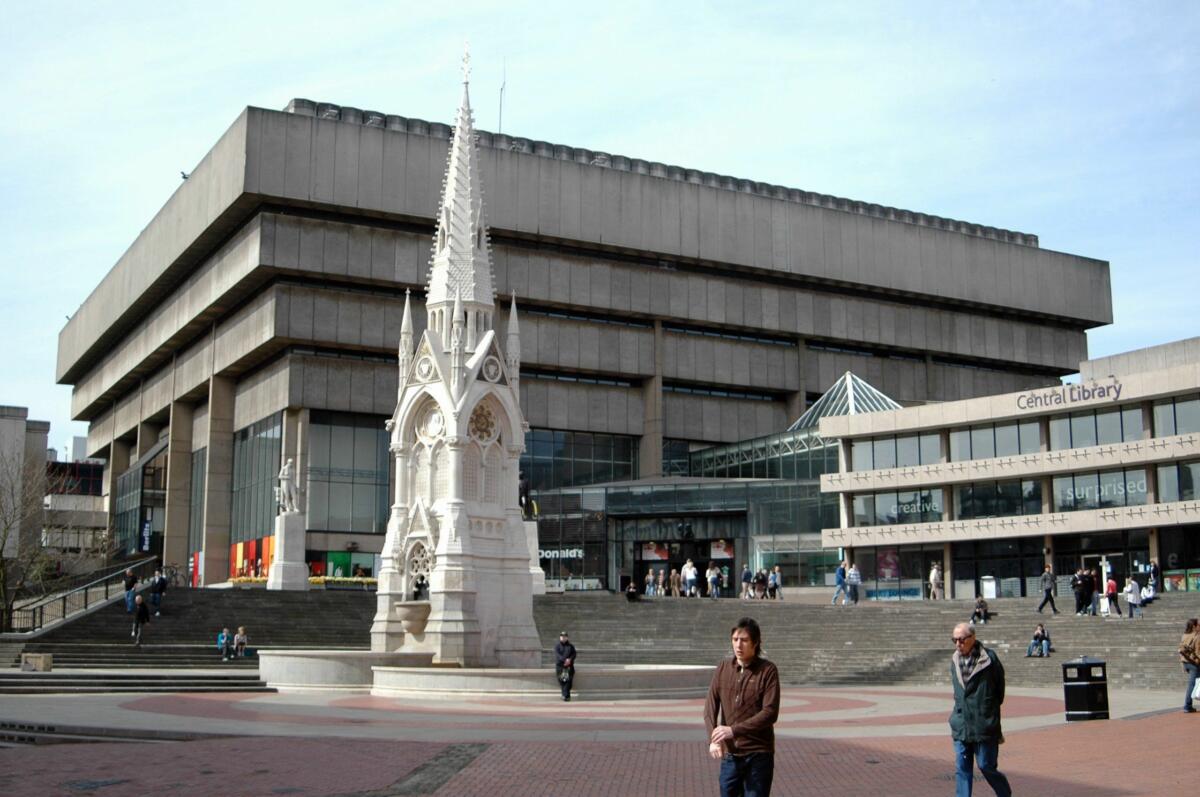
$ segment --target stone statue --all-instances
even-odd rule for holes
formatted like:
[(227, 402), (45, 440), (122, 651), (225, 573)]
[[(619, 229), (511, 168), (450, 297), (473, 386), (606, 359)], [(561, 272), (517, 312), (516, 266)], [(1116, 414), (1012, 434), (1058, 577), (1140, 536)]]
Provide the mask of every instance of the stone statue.
[(279, 472), (278, 477), (280, 483), (279, 494), (279, 500), (280, 508), (283, 513), (294, 513), (299, 512), (298, 489), (293, 459), (289, 458)]
[(523, 471), (520, 471), (518, 485), (518, 503), (522, 511), (523, 518), (528, 521), (532, 516), (532, 504), (530, 496), (530, 482)]

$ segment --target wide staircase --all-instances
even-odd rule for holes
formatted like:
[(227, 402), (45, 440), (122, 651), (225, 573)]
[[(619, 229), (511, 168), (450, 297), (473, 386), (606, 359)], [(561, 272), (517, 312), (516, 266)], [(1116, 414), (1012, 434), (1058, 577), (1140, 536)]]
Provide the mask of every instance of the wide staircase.
[[(657, 598), (628, 602), (624, 596), (605, 593), (572, 593), (535, 597), (534, 611), (543, 647), (543, 665), (553, 665), (553, 649), (559, 630), (568, 630), (579, 653), (580, 668), (590, 663), (651, 664), (712, 664), (729, 654), (729, 631), (741, 616), (753, 616), (763, 629), (764, 653), (779, 666), (783, 683), (793, 685), (843, 685), (948, 684), (952, 626), (969, 618), (973, 603), (960, 601), (887, 603), (865, 602), (848, 608), (792, 602)], [(1076, 617), (1071, 613), (1036, 615), (1032, 599), (1000, 599), (990, 602), (994, 618), (977, 628), (977, 636), (1001, 656), (1009, 685), (1034, 687), (1061, 686), (1063, 661), (1085, 655), (1106, 660), (1110, 688), (1181, 690), (1185, 686), (1176, 651), (1187, 618), (1200, 616), (1200, 593), (1172, 593), (1146, 607), (1144, 619)], [(1045, 623), (1055, 647), (1049, 659), (1023, 657), (1036, 622)]]
[[(152, 617), (143, 634), (143, 645), (135, 648), (130, 637), (131, 623), (122, 600), (52, 629), (23, 645), (23, 653), (52, 653), (54, 673), (21, 673), (14, 669), (0, 670), (0, 693), (44, 691), (228, 691), (266, 688), (257, 675), (257, 657), (251, 656), (223, 662), (214, 641), (222, 628), (246, 627), (251, 648), (369, 648), (369, 630), (376, 607), (375, 594), (359, 591), (276, 592), (258, 589), (169, 589), (159, 617)], [(7, 664), (12, 667), (19, 665), (19, 655), (9, 646)], [(94, 671), (86, 673), (60, 673), (61, 669)], [(197, 669), (226, 671), (197, 673)]]

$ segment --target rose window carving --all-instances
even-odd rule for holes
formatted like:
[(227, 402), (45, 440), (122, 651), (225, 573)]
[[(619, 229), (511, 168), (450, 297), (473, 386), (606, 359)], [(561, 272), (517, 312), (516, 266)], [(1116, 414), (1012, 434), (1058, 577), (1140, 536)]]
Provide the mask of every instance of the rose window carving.
[(483, 362), (482, 373), (485, 379), (490, 382), (497, 382), (500, 378), (502, 371), (500, 361), (494, 356), (490, 356)]
[(488, 406), (481, 404), (473, 411), (469, 424), (469, 434), (482, 443), (492, 442), (498, 435), (498, 427), (494, 413)]

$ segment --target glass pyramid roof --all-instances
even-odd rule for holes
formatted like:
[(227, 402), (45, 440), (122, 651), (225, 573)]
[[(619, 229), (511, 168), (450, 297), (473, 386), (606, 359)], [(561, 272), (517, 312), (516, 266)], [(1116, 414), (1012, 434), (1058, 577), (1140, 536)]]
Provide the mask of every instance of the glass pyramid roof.
[(852, 415), (887, 410), (900, 409), (901, 405), (852, 373), (847, 371), (809, 408), (789, 427), (787, 431), (797, 431), (805, 429), (815, 429), (822, 417)]

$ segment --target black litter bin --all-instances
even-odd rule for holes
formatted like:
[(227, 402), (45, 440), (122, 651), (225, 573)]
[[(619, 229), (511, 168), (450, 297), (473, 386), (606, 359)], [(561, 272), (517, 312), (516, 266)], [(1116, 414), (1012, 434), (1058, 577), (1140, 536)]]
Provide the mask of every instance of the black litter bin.
[(1107, 692), (1106, 661), (1085, 656), (1062, 663), (1066, 721), (1079, 721), (1109, 719), (1109, 708)]

